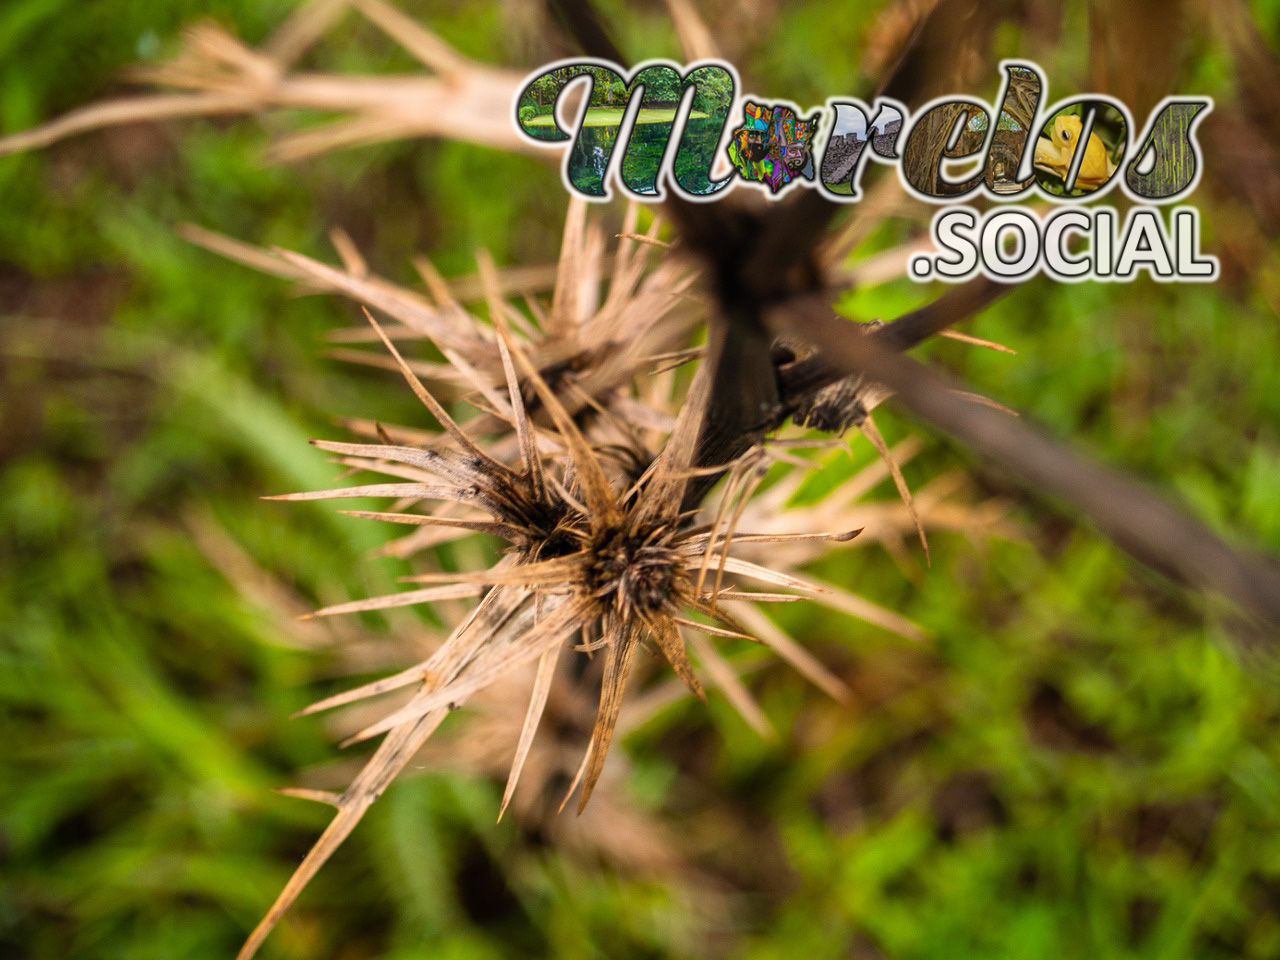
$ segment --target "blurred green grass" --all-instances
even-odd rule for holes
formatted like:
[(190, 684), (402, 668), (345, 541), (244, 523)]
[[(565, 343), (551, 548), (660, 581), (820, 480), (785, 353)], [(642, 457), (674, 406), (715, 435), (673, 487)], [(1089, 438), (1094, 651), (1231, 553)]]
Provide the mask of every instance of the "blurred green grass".
[[(354, 319), (350, 306), (330, 298), (294, 298), (284, 285), (185, 245), (172, 230), (181, 221), (326, 257), (329, 227), (346, 228), (377, 270), (406, 279), (409, 253), (425, 250), (447, 275), (472, 270), (472, 249), (484, 245), (504, 264), (553, 257), (565, 200), (556, 172), (532, 161), (456, 144), (408, 143), (343, 153), (285, 169), (262, 165), (263, 126), (239, 120), (135, 128), (82, 138), (38, 155), (0, 159), (0, 364), (0, 624), (0, 734), (0, 955), (19, 958), (230, 957), (325, 822), (325, 810), (267, 792), (333, 760), (337, 751), (319, 723), (288, 716), (336, 684), (337, 653), (284, 645), (278, 611), (247, 597), (217, 569), (195, 531), (210, 524), (309, 604), (370, 595), (408, 568), (369, 555), (386, 534), (321, 505), (261, 503), (258, 495), (327, 484), (334, 471), (305, 440), (339, 434), (335, 414), (415, 423), (412, 399), (392, 377), (325, 359), (323, 332)], [(631, 874), (562, 853), (509, 822), (494, 826), (501, 785), (482, 778), (430, 773), (394, 785), (268, 944), (265, 957), (514, 957), (1267, 958), (1280, 955), (1280, 706), (1274, 672), (1241, 659), (1214, 616), (1032, 497), (1015, 508), (1025, 541), (980, 543), (935, 534), (935, 566), (912, 580), (879, 550), (852, 550), (824, 560), (820, 572), (925, 625), (932, 641), (920, 649), (845, 617), (787, 608), (779, 618), (854, 686), (852, 706), (835, 705), (771, 662), (753, 683), (781, 738), (761, 742), (721, 700), (670, 706), (630, 739), (633, 803), (658, 814), (689, 847), (699, 878)], [(1280, 340), (1267, 299), (1255, 290), (1147, 284), (1058, 286), (1037, 280), (985, 313), (972, 332), (1017, 347), (1017, 358), (941, 343), (926, 351), (991, 394), (1182, 497), (1216, 527), (1280, 552)], [(0, 13), (0, 123), (12, 132), (114, 91), (123, 65), (171, 53), (184, 23), (212, 14), (255, 43), (292, 8), (290, 3), (11, 0)], [(820, 3), (786, 14), (750, 69), (780, 95), (808, 104), (840, 91), (867, 22)], [(404, 4), (468, 54), (532, 67), (545, 60), (503, 28), (497, 4)], [(661, 7), (608, 6), (636, 59), (679, 54)], [(412, 65), (371, 31), (353, 28), (325, 46), (335, 68), (378, 72)], [(937, 440), (906, 471), (914, 485), (963, 463), (987, 493), (1015, 492), (963, 452)], [(850, 315), (890, 317), (936, 292), (904, 282), (849, 297)], [(1049, 80), (1064, 95), (1086, 52), (1068, 33)], [(1229, 99), (1228, 73), (1205, 52), (1205, 93)], [(887, 409), (879, 418), (891, 442), (914, 429)], [(905, 228), (887, 223), (865, 249), (896, 243)], [(386, 620), (363, 625), (390, 642)]]

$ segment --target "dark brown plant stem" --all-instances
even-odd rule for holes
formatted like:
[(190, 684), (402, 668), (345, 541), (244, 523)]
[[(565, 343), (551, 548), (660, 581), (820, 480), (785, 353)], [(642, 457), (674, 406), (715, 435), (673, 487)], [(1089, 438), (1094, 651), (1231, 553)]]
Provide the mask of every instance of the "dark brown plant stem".
[[(820, 351), (802, 360), (779, 365), (773, 373), (776, 383), (776, 404), (771, 418), (747, 424), (711, 416), (701, 437), (696, 464), (700, 467), (727, 465), (746, 452), (768, 433), (782, 426), (804, 402), (825, 387), (845, 377), (847, 373), (835, 366)], [(968, 318), (1006, 293), (1012, 287), (979, 277), (950, 291), (937, 300), (865, 334), (892, 350), (903, 351), (919, 344), (948, 328)], [(685, 500), (686, 510), (695, 507), (723, 476), (723, 472), (702, 475), (690, 481)], [(725, 363), (720, 355), (720, 373), (736, 382), (734, 371), (743, 372), (733, 356)]]
[[(773, 336), (767, 331), (762, 314), (768, 305), (822, 286), (814, 252), (826, 221), (825, 215), (809, 226), (795, 216), (800, 201), (793, 200), (780, 207), (757, 212), (730, 201), (716, 206), (670, 201), (668, 207), (681, 230), (682, 241), (704, 261), (718, 308), (711, 316), (708, 358), (715, 371), (708, 411), (699, 438), (695, 467), (728, 464), (787, 418), (780, 399), (771, 347)], [(693, 509), (717, 479), (706, 475), (688, 484), (684, 504)], [(775, 224), (789, 242), (779, 245), (771, 240)], [(749, 266), (760, 263), (762, 256), (772, 256), (771, 267)]]
[(1014, 418), (960, 398), (953, 392), (957, 386), (919, 363), (894, 351), (877, 337), (859, 335), (821, 296), (811, 295), (774, 308), (765, 316), (773, 332), (799, 337), (814, 346), (831, 366), (847, 374), (862, 374), (894, 390), (898, 401), (919, 417), (962, 442), (1033, 489), (1052, 494), (1089, 517), (1122, 550), (1181, 584), (1223, 595), (1260, 622), (1272, 638), (1280, 626), (1280, 563), (1270, 556), (1231, 547), (1199, 521), (1168, 502), (1155, 491), (1116, 470), (1094, 463), (1022, 418)]

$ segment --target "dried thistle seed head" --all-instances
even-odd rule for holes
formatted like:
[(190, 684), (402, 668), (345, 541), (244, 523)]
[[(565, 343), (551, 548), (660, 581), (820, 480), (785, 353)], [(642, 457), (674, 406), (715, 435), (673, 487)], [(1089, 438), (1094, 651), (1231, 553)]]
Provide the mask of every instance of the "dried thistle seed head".
[[(360, 514), (460, 537), (478, 531), (507, 540), (505, 555), (489, 569), (413, 577), (421, 585), (397, 594), (325, 608), (319, 616), (474, 597), (479, 602), (430, 657), (398, 673), (315, 704), (307, 713), (410, 687), (409, 700), (358, 731), (351, 739), (384, 738), (364, 770), (335, 802), (339, 812), (250, 942), (256, 944), (387, 785), (431, 736), (446, 714), (523, 665), (536, 664), (534, 682), (509, 773), (503, 809), (512, 801), (564, 652), (576, 648), (601, 655), (595, 722), (565, 803), (578, 790), (581, 813), (600, 781), (639, 646), (654, 648), (692, 692), (703, 697), (702, 670), (756, 730), (769, 730), (768, 719), (711, 640), (720, 637), (759, 639), (821, 688), (839, 698), (847, 693), (843, 684), (753, 605), (810, 597), (909, 637), (920, 638), (920, 628), (850, 593), (788, 571), (813, 556), (814, 543), (848, 540), (858, 532), (845, 511), (816, 526), (841, 532), (792, 534), (776, 526), (786, 497), (756, 518), (766, 521), (755, 533), (742, 533), (746, 506), (759, 487), (771, 458), (756, 448), (730, 465), (719, 504), (701, 524), (691, 490), (712, 468), (698, 466), (698, 441), (708, 409), (713, 372), (702, 363), (684, 397), (674, 390), (674, 371), (661, 374), (667, 394), (634, 382), (641, 365), (615, 351), (644, 290), (632, 282), (611, 287), (634, 295), (612, 309), (584, 303), (581, 284), (556, 285), (556, 301), (538, 330), (501, 301), (500, 284), (481, 258), (481, 285), (488, 297), (491, 328), (437, 290), (436, 313), (415, 313), (357, 274), (308, 268), (338, 290), (375, 292), (390, 312), (434, 324), (473, 324), (443, 327), (454, 343), (483, 342), (473, 364), (465, 350), (444, 352), (475, 393), (481, 413), (463, 427), (452, 419), (378, 324), (371, 326), (401, 374), (445, 432), (428, 436), (397, 428), (394, 435), (422, 441), (413, 447), (374, 427), (379, 444), (321, 444), (345, 465), (387, 474), (398, 481), (296, 495), (292, 498), (397, 497), (409, 512)], [(923, 529), (893, 458), (867, 414), (858, 426), (881, 452), (914, 522)], [(596, 351), (549, 349), (558, 337), (601, 345)], [(635, 402), (643, 392), (669, 402), (677, 414)], [(581, 231), (581, 216), (571, 211), (565, 241)], [(739, 580), (762, 582), (780, 592), (748, 591)], [(686, 347), (667, 355), (685, 362), (698, 356)], [(405, 538), (403, 554), (428, 541)], [(823, 520), (821, 512), (798, 512), (800, 520)], [(474, 436), (498, 436), (482, 446)], [(867, 397), (867, 410), (884, 394)]]
[[(483, 601), (506, 611), (489, 623), (496, 632), (488, 635), (469, 624), (449, 641), (458, 645), (448, 674), (428, 660), (420, 669), (323, 703), (324, 707), (427, 677), (417, 700), (361, 732), (360, 738), (383, 733), (463, 698), (506, 669), (553, 649), (575, 633), (590, 636), (594, 647), (608, 649), (608, 666), (583, 786), (583, 804), (590, 795), (607, 751), (636, 643), (652, 641), (685, 682), (701, 695), (682, 637), (682, 628), (735, 637), (741, 633), (716, 607), (718, 598), (742, 595), (723, 579), (728, 571), (803, 590), (804, 582), (737, 559), (730, 554), (734, 518), (704, 527), (691, 527), (692, 515), (680, 509), (710, 377), (702, 370), (663, 453), (626, 497), (557, 397), (500, 325), (500, 343), (523, 461), (517, 472), (471, 450), (466, 458), (441, 450), (426, 453), (402, 447), (324, 444), (329, 449), (344, 449), (366, 468), (403, 475), (403, 464), (414, 465), (456, 485), (378, 485), (300, 495), (308, 499), (376, 494), (462, 500), (488, 513), (489, 522), (472, 521), (473, 528), (502, 535), (512, 544), (511, 563), (473, 574), (429, 574), (410, 579), (425, 583), (450, 585), (362, 602), (360, 609), (436, 600), (440, 591), (473, 584), (493, 587)], [(567, 461), (541, 455), (521, 398), (518, 370), (526, 376), (554, 422)], [(457, 441), (471, 444), (406, 366), (401, 366), (406, 378)], [(700, 625), (679, 615), (686, 610), (723, 622), (724, 627)]]
[[(508, 553), (489, 570), (415, 576), (421, 588), (321, 610), (320, 615), (431, 603), (447, 598), (478, 597), (478, 604), (429, 658), (392, 676), (316, 703), (307, 712), (338, 706), (406, 687), (414, 689), (408, 701), (358, 732), (351, 740), (386, 735), (366, 766), (344, 794), (331, 798), (339, 812), (245, 947), (247, 956), (350, 831), (366, 809), (433, 733), (447, 713), (523, 664), (537, 661), (535, 682), (510, 773), (504, 808), (514, 792), (547, 702), (557, 662), (566, 648), (581, 641), (604, 654), (596, 717), (585, 755), (569, 794), (580, 788), (579, 812), (593, 795), (618, 725), (623, 696), (639, 645), (653, 645), (694, 693), (704, 695), (686, 641), (711, 677), (754, 726), (768, 725), (750, 695), (707, 638), (745, 636), (721, 605), (738, 601), (783, 602), (793, 595), (745, 592), (726, 578), (742, 576), (803, 594), (822, 596), (825, 591), (800, 578), (747, 561), (732, 552), (738, 508), (722, 513), (710, 525), (694, 526), (692, 514), (682, 509), (710, 387), (710, 371), (700, 367), (661, 454), (645, 465), (641, 445), (623, 444), (635, 462), (598, 451), (513, 335), (500, 311), (494, 314), (507, 400), (491, 387), (487, 395), (497, 410), (504, 402), (517, 456), (512, 466), (484, 451), (431, 394), (373, 318), (369, 319), (400, 372), (445, 433), (428, 449), (400, 445), (321, 443), (346, 465), (388, 474), (397, 481), (292, 495), (289, 500), (381, 496), (413, 503), (443, 502), (437, 512), (362, 514), (394, 522), (495, 534), (511, 544)], [(764, 639), (811, 677), (822, 672), (770, 624)], [(550, 426), (536, 426), (523, 402), (527, 383), (550, 420)], [(755, 488), (739, 484), (738, 496)]]
[[(424, 368), (406, 361), (385, 331), (371, 324), (397, 369), (445, 432), (435, 435), (368, 427), (378, 444), (321, 444), (345, 465), (387, 474), (396, 481), (297, 495), (296, 499), (380, 496), (400, 499), (406, 512), (361, 514), (453, 537), (479, 532), (504, 538), (509, 548), (491, 569), (413, 577), (418, 585), (401, 593), (325, 608), (320, 615), (474, 598), (479, 602), (430, 657), (391, 676), (314, 704), (308, 713), (409, 687), (408, 701), (362, 728), (351, 740), (384, 737), (368, 765), (335, 803), (339, 812), (255, 935), (270, 927), (376, 798), (433, 733), (446, 714), (523, 665), (536, 664), (534, 682), (510, 769), (503, 808), (511, 801), (530, 753), (561, 657), (576, 646), (601, 657), (595, 721), (569, 794), (579, 791), (580, 813), (598, 786), (618, 723), (638, 647), (654, 648), (692, 692), (703, 697), (702, 671), (757, 730), (769, 729), (764, 713), (712, 641), (720, 637), (758, 638), (832, 696), (844, 695), (844, 685), (752, 605), (811, 597), (909, 636), (920, 636), (917, 628), (847, 592), (777, 568), (780, 557), (790, 566), (804, 544), (851, 539), (848, 525), (835, 534), (741, 533), (744, 508), (765, 475), (757, 453), (734, 459), (715, 513), (703, 523), (693, 517), (707, 470), (696, 457), (714, 375), (701, 363), (684, 397), (670, 369), (656, 378), (666, 393), (637, 382), (637, 373), (659, 359), (693, 360), (699, 355), (671, 331), (687, 330), (690, 314), (674, 310), (693, 274), (668, 257), (652, 273), (635, 250), (620, 249), (603, 304), (588, 292), (602, 290), (603, 244), (589, 239), (584, 204), (571, 205), (551, 308), (527, 303), (536, 325), (504, 300), (506, 279), (482, 256), (476, 290), (487, 301), (489, 324), (459, 304), (447, 283), (426, 270), (431, 299), (399, 292), (349, 263), (344, 273), (290, 254), (283, 259), (299, 276), (374, 304), (402, 322), (395, 338), (422, 333), (439, 346), (452, 366)], [(416, 370), (466, 388), (477, 417), (460, 426), (426, 388)], [(901, 490), (905, 485), (869, 415), (858, 425), (884, 454)], [(750, 559), (746, 552), (764, 543), (787, 547)], [(771, 593), (742, 589), (742, 578), (781, 589)], [(429, 540), (402, 540), (405, 556)]]

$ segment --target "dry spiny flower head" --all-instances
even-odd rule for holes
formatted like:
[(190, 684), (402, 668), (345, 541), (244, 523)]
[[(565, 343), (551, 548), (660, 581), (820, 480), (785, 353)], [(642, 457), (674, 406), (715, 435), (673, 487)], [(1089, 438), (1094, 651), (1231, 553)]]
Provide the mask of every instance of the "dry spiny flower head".
[[(746, 593), (724, 585), (724, 573), (743, 575), (788, 588), (805, 588), (804, 580), (745, 561), (727, 552), (732, 542), (851, 539), (854, 533), (735, 535), (721, 510), (716, 523), (695, 524), (696, 512), (680, 509), (705, 401), (705, 375), (699, 373), (664, 450), (638, 480), (610, 474), (610, 462), (592, 448), (574, 420), (500, 323), (498, 347), (505, 367), (509, 400), (521, 453), (518, 470), (493, 459), (471, 440), (407, 366), (390, 340), (385, 341), (415, 391), (457, 445), (455, 450), (426, 450), (406, 446), (317, 442), (320, 447), (343, 456), (341, 462), (399, 476), (408, 482), (370, 485), (292, 495), (288, 499), (382, 496), (458, 502), (488, 515), (484, 519), (441, 517), (415, 513), (362, 513), (358, 515), (402, 523), (452, 526), (502, 537), (509, 545), (504, 560), (488, 572), (424, 574), (410, 579), (434, 586), (341, 606), (343, 611), (403, 605), (470, 593), (489, 599), (514, 586), (536, 601), (534, 621), (511, 658), (491, 663), (491, 671), (529, 659), (579, 633), (584, 650), (607, 650), (606, 684), (580, 806), (584, 806), (599, 775), (618, 703), (631, 655), (640, 640), (652, 641), (695, 693), (703, 694), (684, 648), (679, 627), (738, 636), (716, 606), (721, 599), (783, 600), (786, 595)], [(478, 688), (476, 679), (427, 691), (420, 700), (357, 735), (370, 737)], [(554, 422), (554, 438), (564, 446), (557, 457), (544, 454), (540, 440), (550, 434), (532, 423), (523, 399), (523, 383), (529, 383)], [(320, 704), (318, 708), (406, 684), (430, 669), (424, 666)], [(722, 622), (722, 627), (698, 624), (682, 615), (688, 610)]]
[[(623, 691), (641, 646), (653, 647), (688, 687), (703, 696), (695, 662), (755, 730), (770, 733), (769, 720), (709, 636), (754, 636), (830, 695), (842, 698), (848, 690), (818, 659), (759, 612), (753, 602), (796, 600), (796, 594), (752, 594), (724, 582), (724, 576), (745, 576), (821, 598), (828, 606), (915, 640), (924, 636), (917, 625), (847, 590), (792, 573), (864, 522), (850, 501), (798, 513), (793, 526), (782, 509), (809, 465), (774, 441), (720, 467), (694, 470), (694, 447), (706, 405), (705, 367), (680, 405), (675, 365), (701, 355), (687, 345), (706, 308), (692, 291), (699, 270), (658, 240), (659, 222), (637, 235), (638, 210), (628, 207), (614, 252), (580, 200), (569, 205), (559, 262), (548, 268), (499, 271), (482, 252), (476, 277), (446, 282), (424, 258), (417, 261), (427, 294), (375, 277), (351, 242), (335, 233), (341, 270), (292, 253), (264, 251), (188, 227), (188, 237), (222, 254), (326, 292), (339, 292), (389, 315), (397, 325), (341, 333), (346, 342), (378, 341), (441, 426), (444, 434), (351, 421), (347, 424), (379, 443), (319, 443), (347, 467), (377, 471), (401, 481), (300, 495), (309, 499), (387, 495), (406, 503), (398, 511), (358, 513), (415, 529), (390, 548), (403, 557), (450, 539), (483, 532), (506, 541), (507, 555), (490, 571), (456, 575), (427, 574), (417, 589), (324, 608), (321, 616), (479, 597), (479, 604), (432, 656), (408, 669), (315, 705), (315, 711), (410, 689), (409, 701), (379, 715), (371, 712), (350, 740), (386, 735), (371, 761), (341, 796), (325, 796), (340, 812), (254, 937), (261, 938), (381, 791), (434, 731), (448, 709), (529, 667), (533, 689), (523, 721), (512, 732), (516, 745), (501, 809), (512, 803), (568, 645), (601, 655), (593, 733), (570, 782), (582, 787), (581, 806), (594, 794), (619, 720)], [(872, 384), (843, 380), (813, 403), (848, 403), (847, 420), (872, 439), (903, 496), (896, 513), (922, 534), (926, 518), (916, 508), (894, 457), (880, 437), (870, 412), (887, 394)], [(687, 480), (705, 470), (728, 476), (706, 518), (683, 508)], [(796, 470), (769, 490), (772, 509), (746, 510), (771, 465), (789, 460)], [(462, 430), (420, 378), (480, 411)], [(448, 363), (406, 360), (394, 344), (427, 340)], [(347, 351), (343, 358), (384, 365), (374, 353)], [(429, 500), (438, 505), (430, 512), (407, 512), (408, 504)], [(836, 531), (836, 535), (791, 536), (795, 529)], [(532, 293), (550, 287), (549, 304)]]
[[(371, 497), (459, 504), (470, 512), (464, 517), (412, 512), (357, 512), (357, 516), (423, 526), (441, 526), (495, 535), (509, 546), (491, 570), (418, 575), (416, 589), (327, 608), (321, 614), (381, 609), (469, 596), (480, 602), (431, 656), (404, 671), (314, 704), (309, 713), (408, 687), (414, 691), (407, 702), (354, 734), (352, 741), (386, 735), (370, 761), (342, 795), (328, 798), (340, 811), (245, 947), (248, 957), (370, 804), (441, 723), (450, 710), (523, 663), (538, 662), (533, 691), (515, 752), (503, 806), (510, 802), (547, 701), (558, 658), (568, 644), (604, 659), (595, 724), (570, 793), (581, 785), (580, 811), (597, 785), (616, 727), (627, 681), (640, 646), (654, 647), (696, 695), (705, 696), (686, 647), (686, 636), (748, 637), (720, 604), (733, 601), (782, 602), (826, 592), (801, 578), (745, 559), (730, 548), (751, 541), (850, 540), (857, 530), (820, 534), (744, 534), (733, 531), (739, 509), (720, 510), (713, 522), (698, 522), (697, 512), (682, 508), (709, 391), (709, 369), (700, 366), (665, 445), (638, 477), (618, 468), (616, 458), (601, 456), (512, 336), (501, 310), (493, 315), (507, 396), (491, 395), (493, 413), (508, 418), (519, 449), (519, 463), (510, 467), (490, 455), (457, 423), (416, 375), (375, 320), (368, 318), (404, 377), (450, 440), (429, 449), (391, 444), (317, 443), (345, 463), (396, 477), (397, 481), (287, 495), (279, 499), (306, 500)], [(524, 399), (527, 388), (536, 396), (552, 424), (542, 428), (531, 418)], [(745, 590), (725, 577), (744, 577), (791, 593)], [(712, 672), (722, 663), (698, 640), (697, 651)], [(650, 456), (647, 450), (635, 448), (636, 461)]]

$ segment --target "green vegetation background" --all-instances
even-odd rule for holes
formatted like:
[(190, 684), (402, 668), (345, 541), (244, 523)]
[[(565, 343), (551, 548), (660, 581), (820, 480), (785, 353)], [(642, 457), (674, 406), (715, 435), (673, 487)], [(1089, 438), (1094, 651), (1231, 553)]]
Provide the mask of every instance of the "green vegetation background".
[[(172, 231), (182, 221), (328, 258), (327, 228), (344, 226), (377, 268), (408, 280), (409, 254), (425, 250), (447, 275), (472, 271), (472, 248), (487, 245), (500, 263), (542, 262), (554, 255), (565, 202), (557, 172), (532, 160), (461, 145), (419, 142), (345, 152), (284, 169), (259, 161), (268, 131), (251, 119), (138, 127), (81, 138), (44, 153), (0, 160), (0, 701), (0, 954), (8, 958), (229, 958), (326, 821), (325, 809), (268, 792), (338, 753), (318, 722), (289, 715), (335, 685), (332, 654), (283, 647), (280, 611), (247, 598), (212, 565), (205, 545), (213, 529), (309, 601), (369, 595), (404, 570), (369, 555), (386, 533), (322, 505), (262, 503), (257, 495), (327, 484), (333, 472), (307, 438), (338, 435), (337, 414), (413, 423), (416, 409), (394, 378), (325, 358), (324, 333), (354, 316), (334, 297), (293, 298), (286, 286), (189, 246)], [(1043, 958), (1270, 958), (1280, 954), (1280, 703), (1274, 673), (1241, 661), (1220, 629), (1192, 602), (1033, 496), (1013, 507), (1026, 539), (983, 543), (935, 533), (933, 568), (911, 577), (875, 548), (834, 554), (823, 572), (924, 624), (932, 639), (920, 648), (846, 618), (789, 610), (788, 625), (856, 688), (855, 703), (839, 708), (780, 666), (766, 665), (753, 681), (781, 737), (762, 742), (722, 703), (680, 702), (630, 738), (632, 802), (665, 820), (730, 910), (713, 916), (696, 883), (625, 873), (558, 853), (508, 822), (494, 826), (500, 783), (428, 772), (394, 784), (265, 949), (283, 958), (677, 957)], [(1280, 357), (1274, 260), (1247, 288), (1031, 283), (985, 314), (972, 332), (1016, 346), (1017, 358), (941, 343), (933, 353), (991, 394), (1183, 498), (1212, 523), (1280, 552)], [(211, 14), (256, 43), (291, 9), (285, 1), (8, 0), (0, 11), (0, 123), (13, 132), (118, 90), (121, 68), (173, 52), (183, 24)], [(846, 90), (870, 15), (830, 2), (786, 9), (746, 72), (803, 105)], [(532, 68), (538, 64), (492, 3), (403, 4), (469, 55)], [(363, 26), (324, 42), (323, 64), (345, 71), (414, 69), (408, 58)], [(680, 55), (663, 8), (606, 4), (635, 58)], [(936, 439), (908, 471), (913, 484), (962, 465), (986, 492), (1016, 492), (964, 453)], [(937, 292), (902, 282), (850, 297), (850, 315), (891, 317)], [(1068, 92), (1088, 61), (1083, 29), (1047, 64), (1055, 98)], [(1228, 70), (1206, 52), (1196, 92), (1229, 99)], [(880, 228), (863, 252), (896, 243), (905, 226)], [(915, 428), (887, 411), (882, 426), (896, 439)], [(1017, 32), (1003, 35), (1001, 55), (1018, 54)]]

